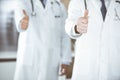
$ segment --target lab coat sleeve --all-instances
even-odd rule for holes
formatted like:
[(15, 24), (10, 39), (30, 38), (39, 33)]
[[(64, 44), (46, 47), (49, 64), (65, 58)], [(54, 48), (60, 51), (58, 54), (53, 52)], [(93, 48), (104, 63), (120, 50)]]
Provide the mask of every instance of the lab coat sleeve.
[(64, 26), (65, 28), (65, 19), (67, 18), (67, 14), (66, 9), (63, 5), (62, 3), (61, 6), (62, 4), (61, 8), (62, 6), (61, 10), (62, 8), (62, 14), (63, 14), (62, 18), (63, 18), (62, 22), (63, 26), (62, 24), (63, 28), (62, 31), (62, 35), (61, 42), (62, 40), (61, 50), (62, 48), (61, 53), (62, 53), (61, 57), (62, 59), (61, 60), (62, 64), (66, 64), (69, 65), (72, 59), (71, 46), (71, 42), (69, 37), (66, 33), (65, 30)]
[(68, 18), (66, 19), (65, 30), (68, 35), (72, 38), (75, 39), (80, 37), (81, 35), (82, 34), (77, 34), (75, 31), (75, 26), (77, 22), (78, 18), (82, 16), (82, 8), (81, 10), (82, 7), (80, 5), (81, 2), (78, 2), (81, 0), (71, 0), (70, 5), (69, 3), (68, 14)]
[(27, 11), (26, 6), (26, 0), (16, 0), (16, 4), (15, 13), (15, 19), (16, 27), (18, 31), (18, 32), (22, 32), (26, 30), (22, 30), (20, 26), (20, 20), (24, 17), (23, 10), (23, 8), (26, 12)]

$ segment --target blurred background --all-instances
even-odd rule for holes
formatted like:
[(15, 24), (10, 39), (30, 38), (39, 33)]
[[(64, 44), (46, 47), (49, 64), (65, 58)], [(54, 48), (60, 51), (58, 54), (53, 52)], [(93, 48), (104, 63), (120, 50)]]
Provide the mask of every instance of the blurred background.
[[(14, 19), (14, 11), (16, 3), (15, 0), (0, 0), (0, 80), (13, 80), (14, 73), (15, 69), (16, 62), (17, 46), (18, 36), (19, 34), (16, 29)], [(69, 68), (69, 74), (67, 76), (68, 80), (69, 78), (70, 80), (72, 73), (73, 62)], [(62, 1), (65, 6), (67, 10), (68, 7), (69, 1), (70, 0), (61, 0), (61, 3)], [(74, 40), (71, 40), (72, 44), (73, 44), (71, 48), (73, 51), (74, 49)], [(62, 78), (61, 78), (61, 80), (66, 80)], [(73, 59), (74, 61), (74, 58)]]
[(17, 45), (18, 34), (15, 26), (14, 17), (15, 0), (0, 0), (0, 80), (13, 80), (13, 78), (15, 66), (16, 57)]

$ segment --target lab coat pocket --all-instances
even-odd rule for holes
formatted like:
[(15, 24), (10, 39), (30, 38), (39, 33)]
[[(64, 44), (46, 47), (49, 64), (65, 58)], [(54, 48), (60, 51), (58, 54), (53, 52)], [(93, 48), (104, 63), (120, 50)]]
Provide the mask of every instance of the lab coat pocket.
[(54, 4), (52, 8), (52, 12), (54, 16), (55, 19), (59, 19), (63, 16), (61, 16), (62, 12), (61, 11), (61, 7), (59, 3), (55, 3), (57, 4)]
[(60, 20), (61, 19), (61, 15), (59, 11), (57, 10), (53, 13), (54, 15), (55, 20)]
[(25, 51), (24, 56), (24, 63), (23, 61), (24, 64), (32, 66), (33, 56), (33, 50), (34, 52), (33, 46), (28, 46)]

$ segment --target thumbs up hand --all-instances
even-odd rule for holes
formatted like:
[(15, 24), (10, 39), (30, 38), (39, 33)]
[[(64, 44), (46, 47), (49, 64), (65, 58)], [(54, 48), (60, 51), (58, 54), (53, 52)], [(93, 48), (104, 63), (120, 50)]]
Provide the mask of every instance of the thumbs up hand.
[(26, 12), (27, 11), (23, 10), (24, 17), (23, 17), (21, 21), (20, 19), (20, 23), (21, 29), (26, 30), (28, 27), (29, 21), (29, 17)]
[(83, 34), (83, 33), (87, 33), (88, 21), (88, 10), (85, 10), (84, 15), (84, 16), (79, 18), (77, 22), (77, 24), (75, 28), (76, 33)]

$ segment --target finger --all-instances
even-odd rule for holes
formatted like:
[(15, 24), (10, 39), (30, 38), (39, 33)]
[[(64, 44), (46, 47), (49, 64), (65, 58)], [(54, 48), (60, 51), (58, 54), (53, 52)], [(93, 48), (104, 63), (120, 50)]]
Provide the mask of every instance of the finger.
[(65, 74), (65, 72), (61, 72), (60, 76), (66, 75)]
[(23, 23), (19, 24), (22, 26), (26, 26), (25, 27), (29, 25), (25, 23)]
[(29, 17), (28, 16), (24, 16), (23, 19), (24, 20), (29, 21)]
[(82, 29), (82, 31), (80, 30), (81, 35), (82, 34), (87, 33), (87, 31), (83, 31)]
[(87, 33), (87, 29), (80, 29), (79, 31), (82, 33)]
[(26, 30), (27, 30), (27, 25), (20, 25), (22, 26), (21, 29)]
[(21, 20), (20, 24), (24, 24), (28, 25), (28, 22), (22, 21)]
[(88, 19), (85, 18), (81, 20), (82, 23), (87, 24), (88, 23)]
[(82, 31), (82, 33), (87, 33), (87, 30), (83, 30), (85, 31)]
[(87, 28), (88, 26), (88, 24), (80, 23), (76, 25), (79, 27), (77, 28), (84, 28), (82, 27)]
[(24, 23), (28, 24), (28, 21), (26, 20), (21, 20), (20, 23)]
[(84, 23), (80, 24), (81, 26), (81, 28), (87, 28), (88, 26), (88, 24), (82, 24)]
[(79, 31), (77, 32), (81, 32), (79, 33), (86, 31), (87, 31), (87, 27), (85, 26), (80, 27), (82, 26), (79, 27), (79, 25), (77, 29)]
[(61, 69), (61, 73), (60, 76), (62, 76), (66, 74), (66, 73), (65, 69)]
[(25, 10), (23, 8), (23, 14), (26, 16), (28, 16)]
[(64, 67), (61, 71), (61, 73), (65, 73), (65, 70)]
[(88, 18), (88, 10), (85, 10), (84, 14), (84, 18)]
[(25, 23), (21, 23), (22, 26), (27, 26), (29, 25)]
[(78, 31), (81, 33), (86, 33), (87, 31), (87, 29), (79, 29)]
[(78, 21), (78, 23), (86, 23), (87, 25), (88, 21), (88, 18), (80, 17)]

